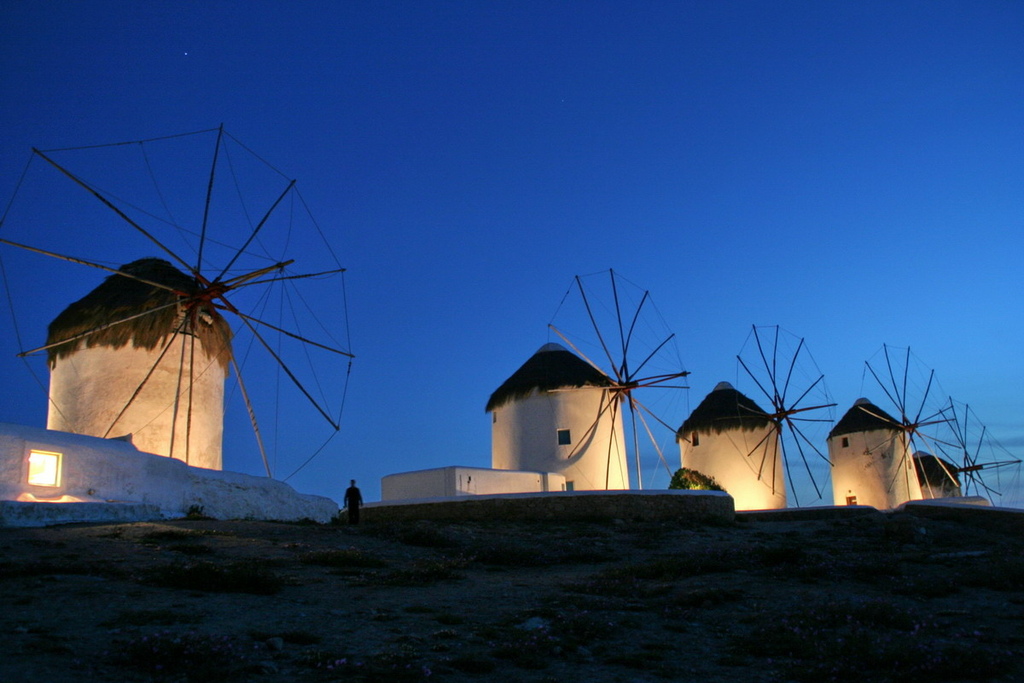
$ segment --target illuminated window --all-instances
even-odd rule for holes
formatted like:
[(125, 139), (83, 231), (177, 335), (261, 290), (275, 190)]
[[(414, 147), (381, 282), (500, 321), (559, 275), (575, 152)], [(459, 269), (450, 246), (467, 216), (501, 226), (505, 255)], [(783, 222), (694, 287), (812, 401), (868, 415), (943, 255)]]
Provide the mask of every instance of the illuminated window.
[(557, 441), (558, 445), (571, 445), (571, 435), (569, 429), (558, 429), (557, 432)]
[(31, 450), (29, 456), (29, 467), (27, 483), (31, 485), (41, 486), (56, 487), (60, 485), (61, 466), (62, 454), (53, 452)]

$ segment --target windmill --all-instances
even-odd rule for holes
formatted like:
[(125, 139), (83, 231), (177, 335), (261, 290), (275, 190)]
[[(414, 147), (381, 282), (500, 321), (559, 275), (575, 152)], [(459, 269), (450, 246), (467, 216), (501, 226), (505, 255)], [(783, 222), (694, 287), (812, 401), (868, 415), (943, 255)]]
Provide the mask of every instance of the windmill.
[[(203, 413), (218, 400), (198, 401), (216, 364), (234, 379), (225, 396), (224, 443), (260, 453), (265, 474), (286, 480), (326, 446), (338, 429), (352, 356), (348, 349), (343, 272), (334, 251), (291, 180), (222, 128), (114, 144), (45, 150), (34, 149), (0, 224), (0, 251), (19, 353), (41, 387), (39, 360), (45, 357), (54, 371), (48, 398), (51, 421), (66, 429), (85, 423), (85, 434), (108, 437), (144, 430), (163, 420), (165, 455), (191, 461), (197, 451)], [(122, 407), (105, 415), (61, 420), (76, 410), (66, 402), (81, 398), (81, 392), (115, 394)], [(148, 354), (125, 363), (109, 359), (102, 372), (88, 356), (96, 349), (114, 350), (119, 360), (144, 349)], [(52, 319), (54, 324), (46, 344), (21, 341), (37, 334)], [(203, 329), (228, 325), (212, 348)], [(76, 382), (55, 391), (52, 381), (74, 376)], [(54, 321), (56, 311), (88, 292), (65, 312)], [(248, 439), (237, 426), (243, 421), (250, 426)], [(97, 281), (88, 272), (108, 277), (90, 292)]]
[[(823, 375), (810, 353), (804, 339), (775, 326), (762, 327), (752, 326), (751, 332), (737, 357), (737, 387), (751, 387), (746, 392), (765, 402), (764, 416), (772, 426), (744, 455), (756, 464), (758, 480), (770, 487), (773, 492), (783, 490), (787, 482), (795, 504), (800, 505), (799, 491), (807, 486), (814, 491), (817, 500), (822, 497), (820, 481), (829, 474), (822, 464), (830, 462), (820, 449), (825, 426), (835, 421), (831, 410), (835, 405), (826, 387)], [(785, 481), (780, 480), (780, 470), (783, 474)]]
[(865, 365), (865, 371), (882, 391), (892, 408), (893, 415), (885, 418), (903, 435), (909, 452), (915, 459), (915, 468), (923, 495), (934, 497), (937, 492), (958, 490), (961, 495), (976, 495), (991, 499), (1000, 497), (1002, 487), (998, 481), (986, 482), (986, 473), (995, 472), (995, 480), (1007, 468), (1019, 468), (1020, 461), (996, 441), (968, 404), (953, 399), (940, 386), (934, 370), (929, 368), (907, 348), (884, 346)]
[(1015, 456), (995, 438), (969, 405), (950, 398), (950, 410), (953, 420), (955, 446), (951, 448), (941, 448), (940, 453), (951, 460), (959, 480), (961, 494), (965, 496), (977, 495), (988, 499), (992, 502), (1002, 501), (1010, 490), (1019, 489), (1021, 459)]
[[(608, 398), (600, 403), (586, 420), (587, 441), (598, 432), (611, 432), (604, 442), (614, 444), (617, 440), (632, 458), (636, 488), (644, 487), (642, 444), (649, 444), (669, 477), (672, 471), (664, 457), (663, 446), (655, 432), (661, 431), (668, 440), (676, 430), (660, 416), (676, 409), (683, 378), (690, 373), (683, 369), (675, 339), (654, 304), (649, 292), (632, 283), (613, 270), (594, 274), (574, 277), (549, 325), (549, 330), (575, 354), (607, 379), (606, 389)], [(610, 461), (616, 456), (610, 444), (603, 455)]]
[(779, 440), (776, 424), (757, 403), (734, 388), (730, 382), (720, 382), (690, 414), (678, 429), (676, 439), (679, 444), (683, 475), (699, 473), (690, 477), (694, 481), (712, 481), (732, 496), (736, 510), (784, 509), (787, 503), (782, 464), (778, 451)]
[[(865, 363), (865, 375), (869, 375), (885, 397), (892, 414), (880, 408), (859, 408), (871, 419), (884, 423), (892, 432), (891, 440), (896, 444), (890, 476), (878, 484), (883, 486), (894, 504), (906, 499), (920, 499), (926, 490), (930, 496), (937, 486), (941, 490), (947, 483), (933, 481), (940, 469), (954, 484), (959, 484), (955, 465), (940, 456), (957, 446), (959, 438), (951, 400), (940, 388), (934, 370), (927, 368), (911, 352), (911, 348), (899, 349), (883, 344), (882, 349)], [(894, 497), (893, 491), (903, 488), (907, 491)], [(886, 445), (881, 443), (878, 451), (885, 453)]]
[[(833, 466), (832, 475), (833, 496), (835, 504), (864, 505), (882, 509), (894, 509), (906, 501), (921, 498), (921, 487), (916, 475), (912, 449), (900, 421), (863, 396), (845, 413), (829, 434), (828, 441), (830, 457)], [(933, 463), (929, 462), (921, 464), (931, 468)]]

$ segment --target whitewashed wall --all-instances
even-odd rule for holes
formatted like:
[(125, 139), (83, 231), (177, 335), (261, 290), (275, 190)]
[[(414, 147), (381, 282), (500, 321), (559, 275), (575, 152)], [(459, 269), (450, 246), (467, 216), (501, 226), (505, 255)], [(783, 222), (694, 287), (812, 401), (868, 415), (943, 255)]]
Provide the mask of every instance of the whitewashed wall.
[(778, 444), (778, 435), (772, 425), (752, 431), (738, 429), (728, 430), (721, 433), (699, 433), (699, 445), (695, 446), (688, 440), (680, 440), (680, 459), (682, 467), (693, 469), (713, 478), (733, 497), (736, 511), (786, 508), (787, 501), (783, 459)]
[[(218, 519), (311, 520), (327, 523), (338, 511), (338, 504), (330, 498), (301, 494), (282, 482), (243, 474), (191, 467), (176, 459), (138, 451), (128, 442), (71, 434), (19, 425), (0, 423), (0, 501), (44, 502), (55, 505), (112, 502), (140, 503), (154, 506), (167, 517), (183, 517), (191, 508), (201, 508), (204, 514)], [(60, 484), (55, 487), (28, 485), (28, 456), (31, 449), (61, 453), (62, 459)]]
[(455, 466), (447, 467), (393, 474), (383, 477), (381, 481), (382, 501), (391, 501), (430, 498), (450, 498), (464, 496), (536, 492), (564, 491), (565, 478), (557, 474), (542, 472), (499, 470)]
[[(855, 432), (832, 437), (827, 440), (831, 464), (834, 505), (846, 505), (852, 503), (871, 506), (881, 510), (894, 509), (905, 502), (922, 498), (921, 489), (903, 432), (899, 430), (878, 429), (862, 432)], [(849, 445), (843, 447), (844, 437)]]
[[(178, 335), (124, 415), (118, 415), (157, 362), (161, 349), (148, 350), (127, 346), (117, 349), (105, 346), (78, 349), (75, 353), (57, 360), (50, 377), (50, 404), (47, 423), (49, 429), (101, 437), (131, 434), (133, 442), (140, 450), (161, 455), (169, 455), (194, 466), (218, 470), (222, 468), (223, 405), (225, 370), (217, 360), (209, 358), (203, 351), (201, 342), (196, 340), (196, 365), (191, 397), (193, 408), (189, 411), (189, 394), (187, 378), (181, 386), (181, 398), (175, 415), (174, 397), (178, 393), (180, 364), (184, 361), (184, 378), (189, 377), (190, 335)], [(183, 339), (186, 351), (182, 356)]]
[[(495, 469), (552, 472), (562, 474), (574, 490), (617, 490), (630, 488), (624, 447), (621, 410), (613, 411), (607, 407), (610, 396), (606, 389), (590, 387), (535, 393), (527, 398), (506, 403), (492, 412), (492, 464)], [(557, 431), (569, 428), (572, 440), (570, 445), (558, 445)]]

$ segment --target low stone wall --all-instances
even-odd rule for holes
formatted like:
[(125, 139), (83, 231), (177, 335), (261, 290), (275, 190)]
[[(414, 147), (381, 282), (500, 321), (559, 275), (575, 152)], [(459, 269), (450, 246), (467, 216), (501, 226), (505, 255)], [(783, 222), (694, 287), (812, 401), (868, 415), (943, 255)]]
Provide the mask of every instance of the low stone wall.
[(742, 521), (769, 522), (786, 522), (844, 520), (856, 517), (881, 514), (876, 508), (870, 506), (854, 505), (847, 506), (824, 506), (801, 508), (790, 508), (774, 510), (760, 510), (742, 511), (737, 513), (737, 520)]
[(732, 522), (735, 517), (733, 499), (725, 493), (704, 491), (588, 491), (481, 496), (369, 504), (362, 509), (362, 519), (368, 523), (419, 520), (529, 520), (552, 521), (621, 519), (627, 521), (682, 520), (702, 522)]

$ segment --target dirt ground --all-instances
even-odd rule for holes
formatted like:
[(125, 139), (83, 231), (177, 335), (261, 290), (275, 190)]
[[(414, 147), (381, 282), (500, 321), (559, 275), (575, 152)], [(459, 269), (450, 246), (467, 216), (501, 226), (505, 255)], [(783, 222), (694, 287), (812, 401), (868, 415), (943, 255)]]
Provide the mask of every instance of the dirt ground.
[(0, 530), (0, 681), (490, 681), (780, 681), (1024, 681), (1024, 523), (1007, 514), (954, 518), (876, 513), (834, 520), (766, 521), (741, 517), (735, 524), (708, 526), (614, 520), (557, 524), (517, 522), (365, 524), (357, 527), (198, 520)]

